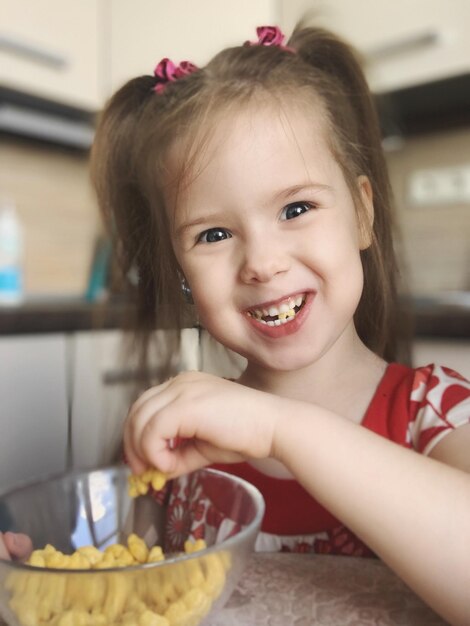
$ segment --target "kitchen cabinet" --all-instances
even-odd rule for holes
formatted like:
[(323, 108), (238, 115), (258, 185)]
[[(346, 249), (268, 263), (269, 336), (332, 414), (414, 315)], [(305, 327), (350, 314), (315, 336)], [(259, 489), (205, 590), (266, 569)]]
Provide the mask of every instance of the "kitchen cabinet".
[(206, 331), (202, 330), (200, 334), (199, 348), (200, 354), (200, 370), (204, 372), (227, 378), (238, 379), (246, 367), (247, 362), (245, 358), (227, 348), (218, 342)]
[(1, 337), (0, 342), (0, 396), (2, 401), (0, 415), (1, 426), (0, 449), (0, 489), (6, 489), (21, 481), (35, 480), (41, 476), (63, 472), (66, 466), (68, 405), (68, 374), (70, 367), (68, 338), (64, 333), (35, 336)]
[(383, 92), (470, 72), (470, 39), (467, 34), (470, 21), (470, 3), (466, 0), (377, 0), (357, 0), (351, 2), (337, 0), (281, 0), (281, 23), (286, 32), (291, 32), (298, 19), (308, 14), (309, 22), (330, 28), (350, 41), (362, 54), (366, 63), (366, 70), (371, 87), (375, 92)]
[(172, 2), (157, 2), (153, 0), (138, 0), (134, 3), (127, 0), (114, 0), (108, 5), (109, 15), (110, 54), (108, 58), (110, 65), (106, 74), (109, 78), (106, 90), (109, 95), (130, 78), (143, 74), (152, 74), (155, 66), (162, 57), (170, 57), (177, 63), (187, 58), (197, 65), (203, 65), (222, 48), (231, 45), (238, 45), (249, 39), (256, 39), (256, 25), (277, 23), (279, 18), (278, 3), (274, 0), (230, 0), (222, 3), (218, 0), (200, 0), (196, 3), (185, 0), (172, 0)]
[[(0, 392), (2, 400), (0, 450), (0, 489), (8, 488), (21, 481), (31, 481), (43, 476), (60, 473), (69, 468), (82, 469), (110, 464), (119, 458), (123, 423), (131, 403), (143, 389), (142, 380), (136, 360), (125, 355), (131, 336), (118, 330), (106, 330), (50, 334), (5, 336), (0, 339)], [(184, 329), (182, 333), (181, 348), (175, 364), (176, 370), (199, 369), (199, 333), (197, 329)], [(156, 354), (149, 359), (152, 376), (158, 379), (161, 368)], [(165, 331), (156, 331), (156, 341), (163, 345), (169, 340)]]
[(115, 90), (132, 77), (153, 72), (154, 67), (161, 58), (168, 56), (178, 61), (189, 58), (196, 64), (203, 64), (220, 49), (229, 45), (237, 45), (255, 37), (255, 26), (262, 24), (277, 23), (279, 18), (278, 3), (274, 0), (240, 0), (221, 3), (217, 0), (200, 0), (196, 3), (180, 0), (165, 3), (154, 0), (81, 0), (77, 2), (64, 2), (60, 0), (0, 0), (0, 86), (5, 87), (83, 109), (93, 111), (101, 109), (105, 101)]
[(105, 42), (101, 34), (104, 0), (81, 0), (77, 2), (64, 2), (60, 0), (0, 0), (0, 85), (9, 88), (88, 110), (95, 110), (102, 105), (102, 87), (101, 64), (104, 54), (100, 47)]
[[(87, 331), (74, 333), (74, 360), (72, 394), (72, 450), (73, 466), (80, 469), (109, 464), (120, 458), (120, 451), (123, 424), (131, 403), (143, 389), (143, 384), (136, 359), (127, 354), (128, 342), (132, 340), (129, 335), (117, 330), (95, 332)], [(199, 370), (199, 335), (197, 329), (185, 329), (182, 331), (180, 352), (176, 365), (176, 370)], [(149, 359), (149, 367), (153, 378), (163, 380), (159, 372), (161, 368), (157, 355), (152, 353)], [(156, 331), (155, 341), (163, 347), (168, 339), (165, 331)]]

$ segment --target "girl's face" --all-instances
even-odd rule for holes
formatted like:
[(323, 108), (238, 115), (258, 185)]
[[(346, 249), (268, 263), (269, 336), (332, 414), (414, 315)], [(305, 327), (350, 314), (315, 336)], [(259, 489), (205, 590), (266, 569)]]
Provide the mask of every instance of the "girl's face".
[[(369, 245), (361, 236), (353, 200), (343, 176), (327, 145), (321, 114), (308, 116), (298, 107), (275, 112), (270, 106), (249, 107), (218, 125), (198, 170), (189, 184), (168, 200), (168, 206), (174, 207), (173, 247), (180, 266), (190, 286), (202, 325), (220, 342), (246, 357), (252, 366), (283, 371), (300, 369), (314, 363), (333, 350), (339, 357), (358, 341), (352, 318), (362, 292), (363, 276), (359, 250)], [(366, 180), (358, 183), (366, 201), (368, 185)]]

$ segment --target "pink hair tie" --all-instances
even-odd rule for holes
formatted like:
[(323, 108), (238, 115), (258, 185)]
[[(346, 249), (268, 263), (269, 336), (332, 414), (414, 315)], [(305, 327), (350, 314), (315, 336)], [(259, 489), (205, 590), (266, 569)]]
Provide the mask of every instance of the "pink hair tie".
[(281, 30), (276, 26), (261, 26), (256, 29), (258, 40), (254, 42), (246, 41), (244, 45), (249, 46), (261, 45), (262, 46), (275, 46), (290, 52), (294, 52), (293, 49), (283, 45), (282, 43), (285, 37)]
[(156, 77), (157, 81), (153, 89), (157, 93), (161, 93), (169, 82), (173, 82), (198, 70), (198, 67), (188, 61), (183, 61), (177, 66), (168, 58), (164, 58), (155, 66), (154, 75)]

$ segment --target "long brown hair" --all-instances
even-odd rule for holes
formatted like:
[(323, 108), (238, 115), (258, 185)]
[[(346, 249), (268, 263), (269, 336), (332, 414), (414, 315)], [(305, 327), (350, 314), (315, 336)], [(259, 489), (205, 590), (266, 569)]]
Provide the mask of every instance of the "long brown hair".
[[(185, 157), (172, 184), (179, 184), (192, 171), (204, 145), (221, 116), (229, 116), (236, 108), (249, 103), (255, 97), (273, 97), (288, 103), (291, 98), (319, 105), (324, 117), (331, 151), (341, 168), (355, 202), (360, 223), (364, 221), (364, 209), (358, 192), (357, 179), (360, 175), (368, 176), (373, 190), (374, 218), (371, 246), (361, 253), (364, 272), (364, 290), (354, 318), (358, 334), (368, 347), (388, 361), (397, 360), (401, 354), (398, 335), (397, 266), (393, 244), (394, 226), (390, 186), (382, 147), (380, 130), (374, 103), (355, 52), (345, 43), (329, 32), (318, 28), (298, 26), (287, 43), (290, 50), (275, 46), (240, 46), (223, 50), (203, 68), (166, 86), (162, 94), (153, 92), (156, 80), (153, 76), (142, 76), (129, 81), (110, 100), (100, 120), (92, 152), (92, 175), (101, 209), (113, 236), (114, 247), (129, 294), (135, 304), (134, 326), (141, 340), (141, 352), (145, 354), (149, 334), (157, 325), (179, 329), (189, 308), (180, 289), (178, 266), (171, 244), (171, 212), (164, 205), (163, 185), (168, 183), (167, 162), (169, 151), (177, 141), (184, 146)], [(137, 278), (131, 281), (132, 271)]]

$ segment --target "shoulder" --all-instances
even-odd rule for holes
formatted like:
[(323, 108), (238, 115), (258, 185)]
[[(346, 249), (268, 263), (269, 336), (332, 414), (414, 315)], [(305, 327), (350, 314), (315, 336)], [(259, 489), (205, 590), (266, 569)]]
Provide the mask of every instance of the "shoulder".
[(413, 403), (425, 401), (429, 394), (435, 396), (440, 394), (445, 395), (450, 399), (449, 390), (454, 400), (467, 398), (470, 391), (470, 381), (454, 370), (445, 366), (437, 364), (430, 364), (413, 368), (401, 364), (391, 363), (387, 368), (379, 389), (385, 389), (387, 396), (403, 391)]
[(467, 397), (470, 390), (470, 382), (460, 374), (452, 369), (439, 364), (431, 364), (424, 366), (415, 368), (410, 370), (413, 380), (411, 398), (414, 401), (422, 401), (425, 397), (431, 393), (435, 395), (444, 393), (451, 389), (455, 391), (458, 397)]
[(436, 364), (431, 364), (413, 369), (413, 382), (410, 396), (411, 414), (410, 432), (414, 448), (427, 455), (441, 439), (457, 428), (470, 423), (470, 382), (464, 377), (450, 368)]
[(397, 443), (427, 454), (436, 443), (452, 430), (470, 421), (470, 382), (458, 373), (442, 365), (432, 364), (414, 368), (392, 362), (387, 368), (363, 421), (363, 425)]

